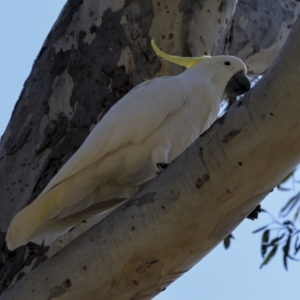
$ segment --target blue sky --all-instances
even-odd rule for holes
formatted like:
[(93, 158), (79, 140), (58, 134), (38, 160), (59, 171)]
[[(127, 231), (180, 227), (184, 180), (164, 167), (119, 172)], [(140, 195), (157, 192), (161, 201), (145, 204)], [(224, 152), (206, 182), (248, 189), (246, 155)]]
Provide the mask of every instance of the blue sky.
[[(235, 240), (227, 252), (221, 244), (191, 270), (170, 286), (165, 291), (154, 299), (159, 300), (183, 299), (196, 300), (200, 299), (209, 300), (214, 299), (247, 300), (284, 299), (295, 300), (300, 298), (298, 286), (300, 270), (300, 263), (294, 262), (289, 262), (289, 271), (287, 272), (283, 269), (281, 250), (276, 257), (266, 268), (259, 269), (262, 259), (260, 255), (260, 235), (252, 235), (252, 231), (270, 222), (269, 216), (261, 214), (258, 221), (245, 220), (234, 232)], [(1, 2), (0, 19), (1, 42), (0, 57), (0, 135), (4, 132), (11, 115), (14, 105), (17, 100), (26, 79), (30, 72), (33, 62), (39, 51), (47, 35), (65, 2), (61, 0), (42, 1), (38, 0), (19, 1), (15, 0)], [(277, 215), (278, 211), (289, 197), (295, 193), (295, 189), (290, 192), (280, 192), (276, 191), (270, 194), (263, 203), (263, 207)]]

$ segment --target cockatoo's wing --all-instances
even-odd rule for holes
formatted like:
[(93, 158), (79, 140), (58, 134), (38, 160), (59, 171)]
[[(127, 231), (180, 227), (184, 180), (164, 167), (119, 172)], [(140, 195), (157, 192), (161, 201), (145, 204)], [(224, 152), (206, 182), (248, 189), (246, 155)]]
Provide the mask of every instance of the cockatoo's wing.
[[(38, 242), (46, 241), (50, 242), (67, 230), (78, 223), (82, 218), (114, 208), (131, 195), (133, 190), (116, 186), (107, 187), (104, 193), (100, 192), (100, 199), (95, 193), (99, 183), (95, 183), (95, 168), (99, 179), (107, 170), (98, 167), (97, 162), (107, 159), (105, 155), (115, 153), (122, 153), (122, 149), (128, 144), (140, 144), (158, 129), (171, 114), (179, 109), (188, 97), (191, 87), (183, 82), (180, 77), (165, 77), (147, 81), (136, 87), (114, 106), (110, 110), (93, 130), (79, 149), (53, 178), (36, 200), (26, 207), (14, 217), (7, 234), (7, 244), (9, 248), (13, 249), (31, 240)], [(113, 166), (118, 169), (118, 165), (114, 161)], [(105, 200), (105, 204), (96, 204)], [(114, 201), (109, 202), (110, 198)]]
[(180, 77), (163, 77), (146, 81), (134, 88), (115, 105), (114, 105), (92, 131), (83, 144), (50, 182), (43, 192), (45, 192), (66, 179), (90, 165), (104, 156), (131, 142), (135, 144), (141, 143), (161, 125), (168, 115), (180, 108), (190, 93), (191, 87), (183, 83)]

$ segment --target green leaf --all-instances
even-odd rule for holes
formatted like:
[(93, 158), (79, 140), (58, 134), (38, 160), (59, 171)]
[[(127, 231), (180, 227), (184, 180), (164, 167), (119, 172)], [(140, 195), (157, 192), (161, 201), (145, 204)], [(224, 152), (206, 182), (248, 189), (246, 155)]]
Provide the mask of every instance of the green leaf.
[(264, 259), (264, 257), (267, 251), (267, 245), (266, 244), (262, 244), (261, 247), (261, 254)]
[(283, 217), (286, 217), (296, 205), (299, 202), (300, 198), (300, 191), (299, 193), (292, 197), (284, 206), (280, 211), (280, 215)]
[(277, 244), (273, 246), (273, 248), (266, 257), (262, 263), (260, 267), (261, 268), (265, 265), (267, 265), (274, 256), (276, 253), (278, 246)]
[(267, 226), (264, 226), (252, 232), (253, 234), (256, 233), (257, 233), (267, 228), (269, 225), (265, 225)]
[(281, 180), (280, 185), (287, 182), (293, 175), (296, 169), (293, 170), (293, 171), (286, 176)]
[(288, 254), (288, 258), (294, 261), (299, 261), (299, 259), (296, 259), (296, 258), (289, 255)]
[(267, 244), (269, 241), (269, 236), (270, 230), (265, 230), (263, 234), (262, 235), (262, 243), (263, 243)]
[(228, 249), (230, 247), (231, 239), (234, 239), (234, 236), (231, 234), (229, 235), (225, 238), (223, 242), (224, 244), (225, 249)]
[(294, 173), (296, 169), (293, 170), (293, 171), (283, 178), (279, 184), (277, 186), (278, 189), (282, 191), (288, 191), (292, 189), (288, 188), (282, 187), (282, 184), (286, 183), (292, 176), (293, 178)]
[(269, 238), (269, 234), (270, 230), (265, 230), (262, 235), (261, 251), (262, 258), (263, 257), (264, 257), (267, 251)]
[(294, 246), (295, 252), (294, 250), (294, 255), (296, 255), (300, 249), (300, 242), (298, 245), (299, 236), (297, 235)]
[(284, 234), (280, 235), (282, 236), (277, 237), (272, 240), (271, 241), (268, 246), (274, 246), (275, 244), (279, 244), (277, 243), (286, 235)]
[(283, 263), (286, 270), (288, 270), (287, 263), (287, 258), (289, 258), (289, 252), (291, 239), (291, 235), (290, 234), (286, 242), (287, 243), (283, 246), (282, 251), (283, 249)]
[(294, 220), (297, 220), (299, 216), (300, 212), (300, 207), (299, 205), (294, 215)]
[(288, 188), (285, 188), (280, 185), (278, 185), (277, 188), (282, 191), (289, 191), (292, 189)]
[(283, 222), (283, 225), (286, 225), (288, 227), (290, 225), (293, 227), (295, 227), (294, 223), (292, 222), (293, 221), (287, 220)]

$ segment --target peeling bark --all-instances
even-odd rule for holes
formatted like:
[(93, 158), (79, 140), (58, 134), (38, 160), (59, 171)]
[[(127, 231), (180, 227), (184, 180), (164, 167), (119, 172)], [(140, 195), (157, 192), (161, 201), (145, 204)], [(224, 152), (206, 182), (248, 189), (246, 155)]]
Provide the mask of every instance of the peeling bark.
[[(97, 218), (81, 224), (75, 230), (58, 240), (50, 250), (29, 245), (11, 253), (4, 246), (4, 235), (13, 216), (36, 197), (60, 168), (80, 146), (95, 125), (109, 109), (114, 104), (134, 86), (155, 76), (178, 74), (182, 68), (158, 60), (149, 46), (149, 40), (153, 37), (164, 51), (177, 55), (201, 55), (206, 51), (215, 54), (225, 53), (236, 54), (246, 61), (253, 74), (264, 72), (276, 56), (299, 12), (300, 2), (278, 0), (272, 9), (273, 14), (268, 14), (268, 1), (256, 2), (240, 1), (236, 7), (236, 1), (191, 0), (187, 1), (131, 0), (125, 1), (69, 0), (43, 45), (14, 110), (12, 118), (0, 142), (0, 193), (2, 197), (0, 212), (0, 281), (0, 292), (31, 269), (45, 260), (46, 256), (51, 256), (80, 234), (97, 222)], [(190, 267), (217, 244), (267, 193), (277, 181), (298, 159), (293, 149), (298, 150), (296, 142), (287, 150), (291, 155), (285, 158), (269, 154), (278, 161), (278, 167), (271, 166), (268, 157), (252, 157), (245, 159), (248, 149), (239, 149), (244, 153), (236, 153), (235, 142), (246, 139), (241, 145), (250, 143), (245, 135), (259, 129), (269, 122), (283, 122), (278, 106), (272, 106), (272, 119), (267, 105), (258, 106), (254, 97), (265, 103), (272, 91), (262, 98), (264, 90), (257, 88), (257, 93), (239, 107), (232, 108), (230, 119), (238, 118), (241, 123), (228, 122), (227, 117), (190, 150), (154, 182), (146, 187), (137, 197), (89, 232), (66, 248), (58, 255), (34, 270), (1, 299), (18, 299), (18, 292), (28, 299), (45, 299), (45, 292), (48, 298), (75, 299), (80, 293), (77, 288), (81, 287), (87, 298), (99, 293), (96, 282), (86, 283), (82, 277), (90, 278), (100, 270), (115, 272), (115, 268), (109, 268), (109, 259), (126, 261), (126, 265), (110, 276), (108, 286), (111, 300), (121, 292), (137, 299), (143, 295), (150, 298)], [(173, 226), (177, 209), (191, 197), (191, 206), (201, 211), (210, 208), (211, 191), (215, 192), (217, 214), (212, 220), (220, 222), (222, 229), (215, 224), (217, 233), (208, 236), (207, 228), (214, 228), (205, 216), (202, 220), (209, 223), (187, 224), (204, 231), (203, 240), (194, 237), (190, 227), (180, 229), (175, 235), (180, 244), (174, 244), (174, 250), (161, 242), (161, 246), (151, 238), (160, 231), (168, 232)], [(220, 190), (216, 190), (216, 177), (223, 181), (227, 169), (234, 173), (238, 181), (244, 176), (239, 170), (249, 168), (251, 159), (261, 161), (266, 158), (264, 170), (257, 169), (267, 182), (255, 195), (247, 190), (238, 191), (229, 184)], [(282, 94), (274, 84), (274, 97), (293, 99), (290, 93), (291, 84), (283, 76)], [(292, 133), (289, 139), (284, 136), (277, 136), (280, 150), (290, 143), (294, 137)], [(217, 147), (222, 148), (220, 167), (210, 163), (219, 160), (215, 157)], [(32, 292), (30, 283), (36, 276), (40, 276), (38, 287)], [(197, 193), (203, 193), (203, 206), (198, 207)], [(135, 256), (129, 251), (144, 248), (148, 250)], [(245, 114), (245, 122), (235, 114), (241, 111)], [(271, 84), (266, 78), (264, 88), (269, 91)], [(298, 126), (298, 122), (289, 115), (287, 120)], [(239, 157), (242, 165), (235, 166), (235, 157)], [(274, 172), (274, 181), (270, 179), (268, 169)], [(169, 254), (170, 258), (161, 257), (160, 251)], [(95, 264), (94, 258), (98, 263), (104, 258), (104, 265)], [(269, 132), (263, 132), (269, 139), (273, 135)], [(86, 249), (84, 253), (78, 250), (79, 245)], [(257, 138), (254, 145), (265, 142)], [(192, 236), (198, 244), (190, 244)], [(186, 212), (187, 219), (192, 219), (190, 212)], [(154, 243), (149, 249), (148, 239)], [(183, 248), (187, 242), (191, 250)], [(69, 267), (62, 271), (61, 264)], [(268, 20), (264, 28), (261, 21)], [(241, 204), (242, 198), (250, 201)], [(230, 215), (229, 219), (225, 217), (225, 211)], [(186, 221), (179, 218), (178, 224)], [(198, 157), (200, 145), (202, 155)], [(71, 258), (68, 251), (75, 253)], [(199, 165), (194, 166), (195, 159)]]

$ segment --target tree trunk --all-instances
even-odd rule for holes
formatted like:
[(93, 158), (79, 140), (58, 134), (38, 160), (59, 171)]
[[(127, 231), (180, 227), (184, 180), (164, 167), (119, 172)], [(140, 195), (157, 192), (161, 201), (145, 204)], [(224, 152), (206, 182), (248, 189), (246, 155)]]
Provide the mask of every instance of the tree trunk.
[(281, 0), (274, 1), (264, 0), (239, 0), (228, 39), (227, 50), (229, 54), (233, 54), (239, 57), (245, 62), (249, 69), (249, 74), (260, 75), (264, 73), (278, 54), (286, 39), (293, 25), (297, 19), (300, 13), (300, 3), (296, 0), (289, 1)]
[[(1, 299), (51, 299), (58, 296), (62, 299), (126, 299), (151, 298), (198, 261), (229, 233), (299, 160), (298, 134), (295, 129), (298, 124), (296, 96), (299, 92), (299, 60), (293, 51), (297, 45), (290, 44), (282, 61), (250, 95), (249, 99), (239, 103), (202, 138), (198, 141), (165, 172), (147, 186), (133, 199), (95, 227), (65, 248), (57, 255), (45, 262), (1, 297)], [(156, 75), (177, 74), (181, 69), (165, 62), (161, 64), (149, 46), (149, 39), (153, 37), (164, 50), (172, 54), (208, 52), (219, 54), (228, 48), (233, 54), (241, 52), (249, 61), (249, 67), (255, 71), (258, 53), (265, 52), (278, 42), (275, 38), (268, 42), (269, 48), (259, 44), (258, 52), (251, 53), (251, 41), (247, 45), (239, 43), (241, 21), (235, 21), (236, 1), (164, 1), (117, 1), (103, 2), (91, 1), (68, 1), (61, 14), (47, 38), (28, 78), (7, 129), (1, 140), (0, 149), (1, 179), (0, 244), (4, 245), (4, 236), (11, 219), (21, 209), (35, 198), (59, 169), (78, 148), (95, 125), (112, 105), (135, 85)], [(23, 275), (24, 269), (44, 260), (47, 249), (32, 247), (22, 247), (13, 252), (9, 252), (2, 246), (4, 260), (0, 270), (3, 291), (19, 275)], [(94, 223), (84, 224), (56, 243), (48, 253), (53, 253)], [(248, 4), (241, 1), (240, 14), (254, 18)], [(258, 66), (264, 71), (269, 65), (269, 61)], [(274, 58), (275, 52), (271, 49), (268, 56)], [(242, 26), (249, 34), (253, 28)], [(289, 102), (281, 103), (285, 97)], [(294, 43), (298, 42), (294, 33)], [(247, 7), (247, 12), (241, 13)]]

